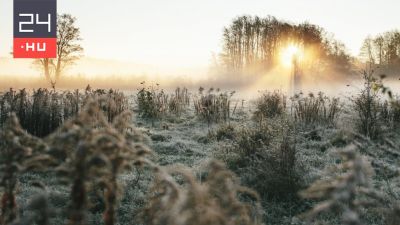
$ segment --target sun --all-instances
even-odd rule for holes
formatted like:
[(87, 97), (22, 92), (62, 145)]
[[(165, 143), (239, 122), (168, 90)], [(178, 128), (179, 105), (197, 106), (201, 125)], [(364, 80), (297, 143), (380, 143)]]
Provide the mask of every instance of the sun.
[(293, 44), (290, 44), (285, 48), (281, 50), (280, 61), (281, 59), (281, 64), (286, 67), (290, 67), (293, 65), (293, 61), (296, 57), (296, 60), (301, 60), (303, 56), (302, 53), (302, 52), (298, 46)]

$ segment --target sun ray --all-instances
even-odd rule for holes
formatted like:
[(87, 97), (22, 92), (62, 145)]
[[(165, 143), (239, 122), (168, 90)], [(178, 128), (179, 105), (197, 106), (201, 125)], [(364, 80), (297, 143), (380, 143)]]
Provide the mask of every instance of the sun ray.
[(299, 60), (301, 60), (303, 56), (303, 54), (301, 50), (298, 46), (299, 45), (291, 44), (289, 45), (281, 51), (280, 60), (282, 65), (286, 67), (291, 67), (294, 59)]

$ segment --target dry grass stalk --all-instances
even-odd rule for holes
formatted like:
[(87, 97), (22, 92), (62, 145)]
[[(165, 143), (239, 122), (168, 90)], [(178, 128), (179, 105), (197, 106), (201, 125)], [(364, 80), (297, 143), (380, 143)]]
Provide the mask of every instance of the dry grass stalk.
[[(156, 168), (156, 179), (151, 193), (153, 193), (146, 208), (144, 209), (142, 217), (145, 224), (154, 225), (185, 225), (189, 224), (204, 225), (216, 224), (221, 225), (231, 225), (235, 224), (240, 225), (261, 224), (259, 214), (258, 195), (252, 191), (239, 185), (237, 180), (234, 175), (221, 164), (217, 162), (211, 162), (207, 171), (208, 175), (203, 182), (199, 182), (189, 170), (181, 168), (171, 168), (167, 170)], [(244, 198), (248, 196), (257, 202), (253, 204), (244, 202), (239, 199)], [(175, 174), (183, 179), (183, 184), (179, 184), (172, 175)]]
[(108, 225), (114, 224), (116, 220), (115, 210), (118, 203), (117, 199), (120, 187), (119, 188), (118, 176), (124, 171), (134, 166), (139, 166), (148, 161), (144, 158), (151, 151), (140, 143), (140, 135), (131, 127), (129, 127), (130, 119), (130, 113), (123, 113), (115, 119), (113, 124), (108, 123), (107, 119), (103, 114), (100, 108), (102, 104), (97, 101), (91, 101), (77, 117), (64, 125), (53, 135), (49, 139), (51, 149), (55, 157), (60, 160), (61, 165), (58, 169), (58, 173), (72, 182), (71, 194), (70, 216), (69, 225), (86, 224), (86, 213), (88, 206), (88, 199), (89, 183), (92, 182), (99, 185), (104, 191), (104, 200), (106, 207), (104, 214), (104, 222)]
[(327, 175), (328, 179), (325, 178), (314, 183), (306, 190), (300, 193), (302, 197), (312, 199), (325, 199), (324, 201), (318, 204), (311, 210), (303, 215), (302, 216), (310, 221), (315, 219), (321, 212), (340, 212), (342, 223), (346, 225), (359, 225), (363, 224), (361, 216), (362, 210), (366, 207), (375, 205), (373, 201), (377, 200), (381, 201), (382, 199), (378, 193), (374, 191), (371, 185), (371, 178), (373, 174), (373, 170), (369, 162), (363, 157), (356, 152), (355, 146), (351, 145), (338, 152), (344, 161), (327, 171)]
[(219, 122), (225, 122), (229, 121), (231, 114), (230, 110), (231, 100), (232, 96), (236, 93), (234, 91), (229, 93), (226, 92), (221, 94), (219, 89), (215, 90), (211, 88), (204, 94), (204, 88), (200, 87), (199, 90), (199, 95), (194, 97), (193, 101), (196, 115), (202, 119), (207, 121), (208, 125)]
[(340, 102), (338, 98), (330, 98), (326, 96), (320, 91), (316, 97), (312, 92), (306, 97), (302, 96), (302, 94), (297, 95), (291, 98), (292, 102), (291, 109), (292, 114), (295, 120), (302, 123), (306, 125), (325, 124), (333, 125), (340, 114), (341, 110)]
[(53, 90), (43, 89), (34, 90), (30, 95), (24, 88), (18, 92), (12, 89), (0, 96), (0, 127), (12, 112), (15, 112), (23, 128), (27, 130), (31, 134), (40, 137), (46, 136), (58, 128), (62, 123), (76, 115), (88, 99), (95, 97), (101, 97), (109, 100), (103, 103), (101, 108), (106, 113), (109, 123), (120, 113), (128, 109), (128, 101), (123, 93), (110, 89), (108, 92), (100, 89), (93, 91), (88, 87), (83, 95), (77, 90), (73, 91), (57, 92)]
[(176, 87), (175, 93), (169, 98), (168, 105), (169, 112), (170, 112), (176, 115), (181, 115), (184, 111), (185, 113), (186, 109), (190, 104), (190, 97), (187, 89), (186, 88), (182, 88), (182, 89), (178, 87), (177, 89)]
[(15, 199), (15, 192), (18, 182), (18, 177), (25, 172), (43, 170), (53, 163), (53, 161), (49, 155), (47, 155), (47, 146), (39, 139), (29, 135), (22, 129), (15, 114), (11, 114), (10, 118), (6, 122), (5, 127), (0, 132), (0, 172), (1, 178), (0, 187), (4, 190), (1, 199), (1, 205), (0, 224), (9, 224), (17, 218), (17, 205)]
[(167, 115), (170, 113), (174, 115), (179, 116), (184, 112), (185, 112), (190, 103), (190, 99), (188, 91), (186, 88), (176, 88), (175, 93), (170, 95), (164, 92), (164, 90), (159, 90), (159, 84), (156, 88), (152, 86), (146, 87), (142, 87), (138, 92), (136, 96), (136, 100), (138, 107), (139, 114), (144, 118), (151, 119), (159, 119)]

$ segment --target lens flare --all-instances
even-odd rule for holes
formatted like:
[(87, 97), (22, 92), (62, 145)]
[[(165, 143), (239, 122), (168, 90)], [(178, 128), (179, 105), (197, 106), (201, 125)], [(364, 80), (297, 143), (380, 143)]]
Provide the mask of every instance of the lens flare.
[(293, 60), (301, 60), (303, 56), (303, 54), (301, 50), (297, 45), (292, 44), (290, 45), (289, 45), (281, 51), (281, 64), (286, 67), (291, 67), (293, 64)]

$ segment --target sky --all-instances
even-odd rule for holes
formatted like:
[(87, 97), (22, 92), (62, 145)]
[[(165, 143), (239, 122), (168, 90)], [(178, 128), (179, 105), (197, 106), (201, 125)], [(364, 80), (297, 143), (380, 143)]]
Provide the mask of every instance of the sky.
[[(114, 0), (58, 0), (58, 12), (71, 14), (77, 18), (83, 40), (82, 44), (85, 50), (84, 54), (89, 57), (116, 60), (169, 67), (204, 67), (210, 64), (212, 53), (218, 53), (221, 48), (223, 27), (229, 25), (234, 18), (241, 15), (253, 15), (264, 16), (271, 15), (284, 20), (296, 23), (307, 21), (324, 27), (327, 31), (334, 34), (335, 38), (345, 43), (351, 54), (357, 55), (363, 40), (367, 35), (373, 35), (393, 29), (400, 29), (400, 0), (394, 0), (239, 0)], [(10, 57), (9, 53), (12, 47), (12, 0), (0, 0), (0, 57)]]

